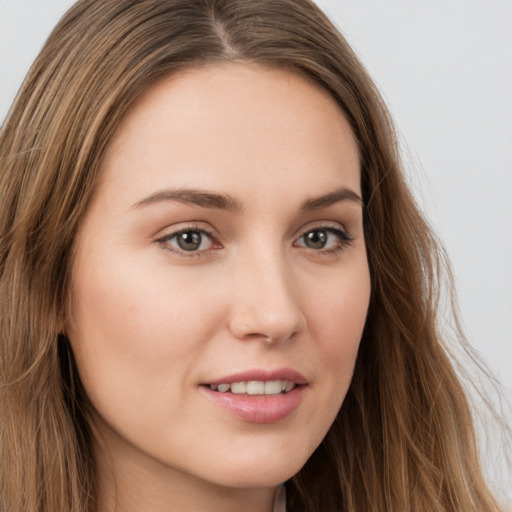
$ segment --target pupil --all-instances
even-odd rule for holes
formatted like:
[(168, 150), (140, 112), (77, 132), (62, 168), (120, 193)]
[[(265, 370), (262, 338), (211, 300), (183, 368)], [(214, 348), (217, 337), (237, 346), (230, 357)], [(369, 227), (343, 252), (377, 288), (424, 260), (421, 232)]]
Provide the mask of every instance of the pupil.
[(317, 230), (309, 232), (305, 235), (305, 239), (306, 245), (310, 248), (316, 249), (320, 249), (324, 248), (327, 242), (327, 234), (325, 231)]
[(188, 231), (190, 232), (185, 232), (178, 235), (177, 243), (179, 247), (183, 250), (188, 251), (192, 251), (196, 250), (200, 247), (201, 243), (201, 234), (198, 232)]

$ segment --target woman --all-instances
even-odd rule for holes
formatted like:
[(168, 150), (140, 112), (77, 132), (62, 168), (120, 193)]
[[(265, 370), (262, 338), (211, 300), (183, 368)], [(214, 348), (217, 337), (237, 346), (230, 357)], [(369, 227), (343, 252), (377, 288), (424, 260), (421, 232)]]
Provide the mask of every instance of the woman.
[(286, 481), (287, 510), (498, 510), (480, 472), (469, 407), (435, 325), (440, 260), (436, 241), (417, 209), (401, 175), (392, 124), (377, 91), (343, 38), (311, 2), (294, 0), (242, 1), (224, 0), (104, 1), (79, 1), (58, 24), (35, 63), (1, 132), (1, 329), (1, 509), (5, 511), (254, 510), (278, 510)]

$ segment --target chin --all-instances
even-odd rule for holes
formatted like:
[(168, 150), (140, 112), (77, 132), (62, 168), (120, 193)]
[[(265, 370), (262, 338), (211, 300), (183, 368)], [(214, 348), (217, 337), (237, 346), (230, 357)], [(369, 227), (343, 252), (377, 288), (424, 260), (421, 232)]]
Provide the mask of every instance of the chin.
[(299, 460), (301, 461), (287, 459), (273, 460), (270, 458), (262, 463), (250, 463), (242, 464), (234, 462), (232, 463), (222, 471), (217, 470), (214, 478), (217, 484), (228, 487), (239, 488), (255, 488), (274, 487), (286, 481), (295, 475), (303, 467), (307, 460)]
[(300, 469), (299, 467), (297, 470), (292, 472), (286, 471), (273, 471), (269, 474), (266, 474), (264, 470), (260, 475), (252, 474), (242, 474), (238, 473), (226, 478), (221, 481), (215, 482), (218, 484), (225, 487), (244, 489), (255, 488), (265, 488), (276, 487), (294, 476)]

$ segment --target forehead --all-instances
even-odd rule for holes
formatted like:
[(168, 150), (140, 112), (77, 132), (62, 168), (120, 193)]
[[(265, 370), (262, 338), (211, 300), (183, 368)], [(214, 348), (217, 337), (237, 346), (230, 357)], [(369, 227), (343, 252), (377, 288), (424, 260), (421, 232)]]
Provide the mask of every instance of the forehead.
[(359, 189), (359, 160), (357, 144), (349, 125), (340, 108), (326, 91), (297, 74), (287, 70), (268, 68), (252, 64), (231, 63), (187, 69), (162, 79), (143, 94), (122, 121), (107, 152), (104, 164), (102, 181), (120, 186), (135, 179), (137, 190), (149, 192), (157, 186), (196, 186), (212, 188), (246, 184), (244, 189), (257, 187), (271, 176), (276, 185), (290, 186), (290, 179), (313, 186), (324, 177), (326, 186), (342, 177), (351, 188)]

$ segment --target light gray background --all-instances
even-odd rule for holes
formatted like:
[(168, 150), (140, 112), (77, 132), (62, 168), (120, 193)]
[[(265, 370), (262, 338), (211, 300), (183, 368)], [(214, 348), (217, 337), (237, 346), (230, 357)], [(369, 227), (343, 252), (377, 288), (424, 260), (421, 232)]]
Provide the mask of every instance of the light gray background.
[[(512, 30), (512, 0), (318, 0), (318, 4), (326, 10), (350, 42), (377, 83), (396, 120), (403, 145), (411, 181), (420, 203), (440, 235), (451, 258), (457, 281), (462, 316), (468, 337), (503, 384), (508, 401), (512, 399)], [(0, 0), (0, 121), (4, 117), (27, 70), (56, 21), (73, 2), (68, 0)], [(500, 470), (502, 483), (512, 489), (511, 474)], [(505, 500), (512, 503), (512, 490), (507, 490)]]

